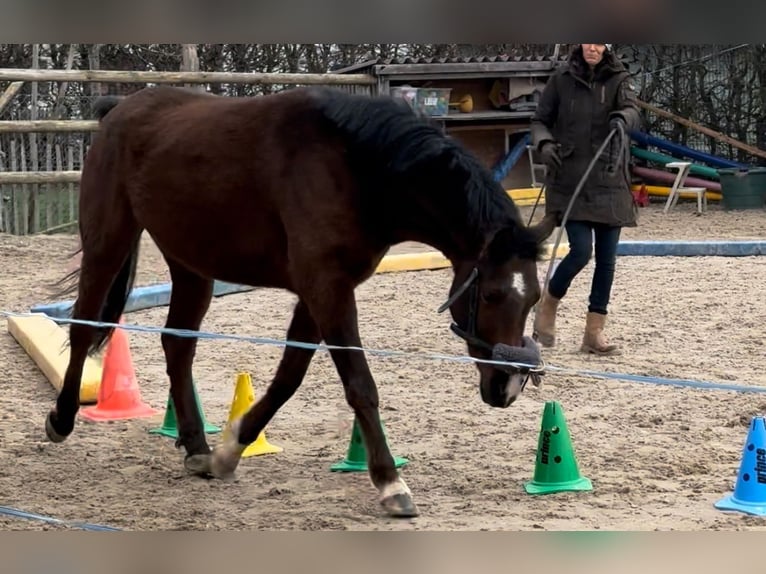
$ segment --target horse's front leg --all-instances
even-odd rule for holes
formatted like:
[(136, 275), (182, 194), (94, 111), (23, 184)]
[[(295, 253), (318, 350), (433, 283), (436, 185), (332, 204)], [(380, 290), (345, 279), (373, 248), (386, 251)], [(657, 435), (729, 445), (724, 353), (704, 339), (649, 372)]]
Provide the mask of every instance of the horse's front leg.
[[(343, 384), (347, 401), (354, 412), (363, 435), (368, 456), (368, 465), (371, 481), (380, 493), (380, 503), (391, 517), (413, 517), (419, 515), (410, 490), (397, 471), (383, 431), (378, 410), (379, 402), (378, 391), (364, 353), (360, 351), (331, 349), (330, 353)], [(319, 302), (310, 309), (318, 323), (324, 339), (328, 345), (350, 347), (361, 347), (357, 318), (357, 310), (353, 290), (345, 292), (336, 289), (325, 292), (334, 294), (335, 300)]]
[[(276, 373), (265, 394), (244, 414), (240, 420), (232, 421), (232, 427), (227, 439), (216, 447), (213, 453), (211, 470), (213, 475), (224, 480), (234, 479), (234, 473), (247, 446), (253, 442), (280, 408), (293, 396), (301, 384), (316, 350), (290, 346), (286, 346)], [(318, 344), (321, 339), (317, 326), (304, 303), (300, 300), (295, 308), (287, 334), (287, 340)]]

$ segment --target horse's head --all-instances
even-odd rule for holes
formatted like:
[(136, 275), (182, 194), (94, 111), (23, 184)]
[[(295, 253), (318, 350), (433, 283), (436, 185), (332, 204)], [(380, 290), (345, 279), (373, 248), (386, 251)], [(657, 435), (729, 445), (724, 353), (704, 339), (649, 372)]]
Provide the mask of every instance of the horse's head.
[(449, 308), (453, 319), (452, 330), (466, 341), (470, 356), (479, 359), (517, 363), (514, 367), (476, 362), (480, 375), (480, 390), (483, 401), (493, 407), (508, 408), (522, 392), (529, 378), (542, 363), (536, 343), (523, 333), (528, 314), (540, 297), (541, 291), (538, 279), (537, 266), (541, 246), (554, 230), (556, 221), (547, 217), (537, 225), (528, 227), (508, 227), (498, 231), (478, 261), (455, 261), (455, 275), (448, 301), (440, 308), (440, 312)]

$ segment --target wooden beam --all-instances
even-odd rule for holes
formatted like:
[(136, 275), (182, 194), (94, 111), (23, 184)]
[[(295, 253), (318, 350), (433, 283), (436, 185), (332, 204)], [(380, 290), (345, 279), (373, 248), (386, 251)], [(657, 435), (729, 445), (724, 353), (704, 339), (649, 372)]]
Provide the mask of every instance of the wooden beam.
[(520, 126), (525, 126), (529, 124), (525, 123), (514, 124), (504, 123), (500, 124), (494, 123), (489, 124), (461, 125), (450, 124), (446, 126), (446, 130), (448, 133), (459, 132), (491, 131), (501, 131)]
[(533, 72), (553, 72), (557, 65), (551, 61), (514, 61), (510, 62), (476, 62), (454, 63), (408, 64), (377, 64), (373, 66), (378, 75), (390, 75), (409, 74), (419, 76), (425, 74), (436, 74), (440, 76), (451, 74), (462, 74), (471, 73), (484, 75), (488, 73), (514, 73), (522, 75)]
[(0, 133), (20, 133), (43, 132), (77, 132), (98, 131), (99, 127), (98, 121), (94, 120), (37, 120), (33, 121), (25, 120), (10, 120), (8, 121), (0, 121)]
[[(408, 72), (403, 74), (389, 75), (382, 74), (378, 77), (398, 82), (415, 81), (449, 81), (479, 79), (480, 80), (487, 80), (488, 72), (469, 72), (443, 73), (439, 72), (429, 73)], [(507, 71), (501, 72), (491, 73), (492, 79), (505, 79), (518, 78), (526, 80), (533, 78), (542, 81), (546, 81), (551, 75), (551, 71)]]
[(0, 184), (30, 184), (53, 183), (79, 183), (82, 171), (34, 171), (12, 172), (0, 172)]
[(761, 158), (766, 158), (766, 151), (749, 145), (692, 121), (639, 100), (638, 105), (644, 109), (662, 117), (666, 118), (723, 142)]
[(182, 44), (182, 60), (181, 71), (199, 72), (199, 61), (196, 44)]
[[(191, 72), (199, 72), (199, 59), (196, 44), (181, 44), (182, 60), (180, 71)], [(190, 88), (195, 86), (192, 84), (185, 84), (185, 87)], [(204, 90), (204, 87), (196, 86), (196, 90)]]
[(20, 90), (24, 83), (23, 81), (15, 81), (10, 84), (6, 89), (4, 93), (0, 97), (0, 114), (1, 116), (5, 108), (12, 100)]
[(307, 85), (311, 84), (328, 85), (373, 85), (376, 81), (374, 77), (366, 74), (325, 74), (236, 72), (152, 71), (91, 70), (19, 69), (0, 68), (0, 81), (31, 81), (44, 82), (48, 81), (67, 82), (155, 83), (159, 84), (210, 83), (261, 84), (276, 84)]
[[(58, 94), (52, 115), (54, 119), (60, 118), (64, 100), (69, 83), (63, 81), (59, 86), (59, 90)], [(69, 70), (73, 69), (74, 62), (77, 51), (77, 44), (70, 44), (69, 47), (67, 59), (66, 69)]]

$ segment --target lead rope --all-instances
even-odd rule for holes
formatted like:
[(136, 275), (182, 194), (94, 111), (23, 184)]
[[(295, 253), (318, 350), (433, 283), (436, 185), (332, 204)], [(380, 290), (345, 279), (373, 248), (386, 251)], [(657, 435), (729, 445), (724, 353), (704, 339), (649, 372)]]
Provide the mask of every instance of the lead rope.
[[(625, 150), (625, 141), (626, 133), (621, 125), (620, 128), (613, 128), (604, 140), (591, 161), (586, 171), (580, 180), (570, 200), (566, 211), (563, 217), (551, 255), (550, 261), (543, 286), (543, 292), (544, 294), (547, 290), (558, 250), (565, 226), (575, 201), (580, 193), (592, 170), (598, 160), (615, 134), (620, 131), (623, 137), (621, 143), (617, 161), (615, 162), (618, 166)], [(545, 185), (541, 189), (535, 204), (535, 210), (541, 198)], [(536, 342), (538, 339), (533, 330), (533, 338)], [(535, 313), (537, 313), (537, 304), (535, 307)], [(532, 218), (530, 215), (530, 224)]]

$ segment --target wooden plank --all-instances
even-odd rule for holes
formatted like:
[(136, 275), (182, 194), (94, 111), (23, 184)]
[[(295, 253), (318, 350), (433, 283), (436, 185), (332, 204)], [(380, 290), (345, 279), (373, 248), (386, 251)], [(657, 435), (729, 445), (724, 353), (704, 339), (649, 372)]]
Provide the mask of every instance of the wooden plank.
[[(471, 73), (463, 72), (451, 74), (447, 74), (439, 72), (429, 73), (424, 73), (410, 72), (412, 73), (380, 76), (398, 82), (421, 82), (430, 80), (441, 81), (447, 80), (451, 81), (466, 80), (486, 80), (488, 73), (480, 73), (482, 72)], [(545, 82), (551, 75), (552, 71), (516, 71), (518, 72), (492, 73), (493, 79), (510, 79), (515, 78), (528, 79), (535, 78)]]
[(99, 127), (97, 120), (38, 120), (34, 121), (24, 120), (10, 120), (6, 121), (0, 121), (0, 133), (19, 133), (42, 132), (77, 132), (98, 131)]
[(77, 82), (182, 84), (187, 83), (234, 83), (238, 84), (341, 85), (372, 85), (376, 83), (375, 77), (365, 74), (322, 74), (241, 72), (151, 71), (107, 70), (72, 70), (0, 68), (0, 81)]
[[(22, 234), (25, 235), (29, 233), (30, 229), (30, 212), (32, 201), (28, 186), (22, 183), (21, 187), (23, 204), (22, 205)], [(24, 141), (22, 136), (20, 139), (19, 151), (20, 159), (19, 167), (21, 172), (22, 179), (28, 171), (27, 168), (27, 161)]]
[[(53, 119), (60, 117), (63, 107), (64, 100), (68, 87), (68, 82), (62, 82), (60, 84), (58, 93), (52, 114)], [(77, 51), (77, 44), (70, 44), (68, 52), (66, 69), (70, 71), (73, 67), (75, 58)]]
[(766, 151), (749, 145), (692, 121), (647, 103), (639, 100), (638, 105), (644, 109), (662, 117), (666, 118), (723, 142), (761, 158), (766, 158)]
[[(18, 185), (13, 185), (11, 194), (12, 198), (11, 200), (13, 212), (14, 224), (12, 234), (21, 234), (22, 226), (21, 210), (20, 203), (24, 201), (23, 196), (24, 196), (23, 189), (20, 192)], [(18, 164), (16, 151), (17, 147), (16, 137), (15, 138), (10, 139), (10, 165), (12, 170), (15, 171), (18, 169)]]
[[(51, 183), (77, 183), (80, 181), (81, 171), (14, 171), (12, 172), (4, 172), (0, 173), (0, 183), (13, 184), (28, 184)], [(13, 165), (16, 161), (11, 161)], [(13, 159), (15, 160), (15, 153)]]
[(527, 122), (513, 124), (507, 123), (471, 123), (467, 124), (451, 123), (445, 127), (448, 134), (464, 132), (491, 131), (505, 131), (513, 128), (516, 126), (528, 126)]
[(0, 97), (0, 116), (6, 107), (13, 99), (17, 94), (25, 82), (22, 81), (16, 81), (11, 83)]
[[(73, 182), (68, 183), (69, 205), (69, 221), (73, 221), (76, 219), (77, 209), (77, 204), (75, 194), (75, 190)], [(74, 171), (74, 151), (70, 141), (70, 145), (67, 145), (67, 161), (66, 168), (62, 165), (59, 169), (59, 171)], [(82, 146), (82, 142), (80, 142), (80, 146)]]
[(552, 72), (557, 66), (553, 61), (529, 62), (524, 60), (519, 62), (476, 62), (454, 63), (408, 64), (380, 64), (373, 66), (378, 75), (425, 74), (436, 74), (440, 75), (451, 74), (468, 74), (507, 73), (516, 72), (520, 73), (531, 72)]
[[(12, 203), (9, 201), (4, 201), (5, 197), (5, 188), (0, 184), (0, 212), (0, 233), (11, 233), (11, 217)], [(3, 149), (2, 142), (0, 140), (0, 172), (6, 171), (6, 154)]]
[[(53, 320), (41, 314), (37, 316), (13, 317), (7, 317), (7, 330), (32, 359), (57, 392), (61, 390), (70, 354), (68, 333)], [(81, 379), (80, 400), (82, 404), (96, 403), (102, 375), (102, 368), (101, 361), (93, 357), (88, 357), (85, 362)]]
[(533, 111), (493, 111), (482, 111), (466, 113), (455, 113), (443, 116), (432, 116), (434, 120), (455, 121), (479, 121), (494, 120), (517, 119), (530, 119), (534, 113)]
[[(55, 208), (57, 208), (59, 203), (60, 203), (55, 192), (60, 191), (57, 187), (47, 184), (44, 192), (45, 204), (45, 229), (48, 229), (54, 226)], [(54, 173), (53, 164), (53, 152), (51, 138), (46, 138), (45, 146), (46, 154), (46, 171)]]
[[(199, 71), (199, 59), (196, 44), (182, 44), (181, 46), (182, 60), (180, 71), (195, 72)], [(185, 87), (193, 88), (193, 84), (185, 84)], [(197, 89), (205, 89), (199, 87)]]
[[(31, 218), (29, 224), (29, 232), (34, 233), (38, 231), (40, 222), (39, 215), (39, 200), (40, 190), (38, 184), (32, 184), (29, 195), (31, 208)], [(39, 155), (37, 133), (31, 132), (29, 136), (29, 151), (30, 155), (31, 171), (39, 171), (40, 167), (38, 153)], [(33, 81), (31, 85), (31, 97), (30, 120), (34, 121), (38, 120), (38, 105), (39, 83)], [(36, 43), (32, 45), (32, 67), (34, 71), (40, 70), (39, 61), (39, 51), (40, 45)], [(21, 169), (26, 169), (23, 165)]]

